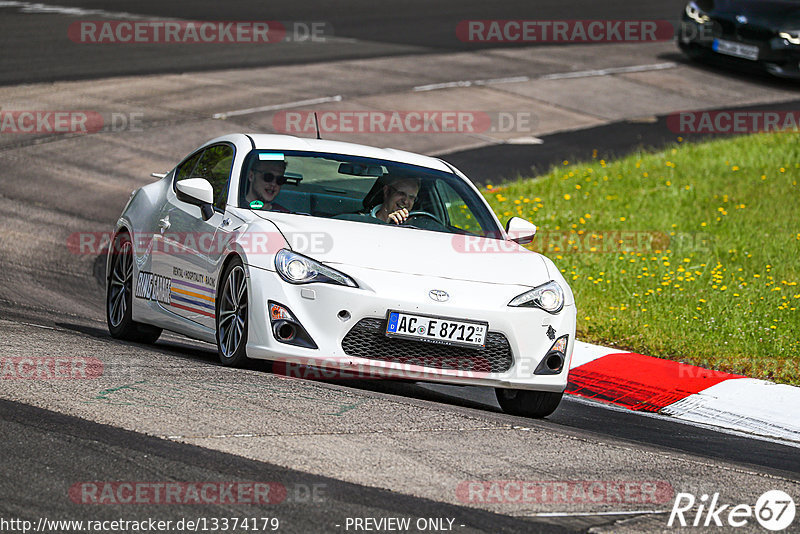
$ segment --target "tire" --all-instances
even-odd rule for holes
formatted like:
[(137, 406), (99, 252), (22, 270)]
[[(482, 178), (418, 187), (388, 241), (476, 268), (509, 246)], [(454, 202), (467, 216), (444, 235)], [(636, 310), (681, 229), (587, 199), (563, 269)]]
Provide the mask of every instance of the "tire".
[(499, 388), (494, 388), (498, 402), (505, 413), (512, 415), (536, 418), (542, 418), (548, 416), (554, 412), (558, 406), (563, 396), (562, 392), (553, 392), (522, 390)]
[(220, 296), (217, 300), (215, 317), (216, 327), (216, 336), (218, 355), (221, 363), (226, 366), (241, 366), (247, 359), (246, 350), (248, 326), (247, 280), (241, 258), (235, 257), (227, 266), (223, 274)]
[(130, 341), (150, 344), (155, 343), (163, 329), (154, 326), (136, 322), (132, 320), (133, 279), (133, 248), (129, 235), (125, 232), (116, 236), (110, 252), (112, 258), (109, 273), (107, 277), (106, 308), (106, 317), (109, 331), (114, 338)]
[(688, 59), (692, 61), (701, 61), (704, 57), (704, 53), (695, 46), (681, 42), (677, 43), (679, 48)]

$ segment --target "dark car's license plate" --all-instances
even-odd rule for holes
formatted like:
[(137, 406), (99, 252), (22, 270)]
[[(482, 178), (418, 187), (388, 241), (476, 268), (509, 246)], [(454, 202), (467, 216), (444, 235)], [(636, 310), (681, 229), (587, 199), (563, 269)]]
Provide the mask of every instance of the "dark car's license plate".
[(719, 39), (715, 39), (713, 45), (713, 50), (719, 53), (747, 59), (754, 61), (758, 59), (759, 50), (757, 46), (749, 45), (725, 40)]

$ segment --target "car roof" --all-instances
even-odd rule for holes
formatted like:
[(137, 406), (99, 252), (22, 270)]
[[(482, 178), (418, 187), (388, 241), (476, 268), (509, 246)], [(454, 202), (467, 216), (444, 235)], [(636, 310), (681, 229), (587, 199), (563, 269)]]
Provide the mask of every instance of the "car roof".
[(256, 149), (307, 151), (359, 156), (385, 160), (425, 167), (446, 172), (452, 172), (451, 168), (439, 159), (406, 151), (389, 148), (380, 148), (352, 143), (337, 141), (298, 137), (286, 135), (264, 134), (246, 134), (252, 139)]

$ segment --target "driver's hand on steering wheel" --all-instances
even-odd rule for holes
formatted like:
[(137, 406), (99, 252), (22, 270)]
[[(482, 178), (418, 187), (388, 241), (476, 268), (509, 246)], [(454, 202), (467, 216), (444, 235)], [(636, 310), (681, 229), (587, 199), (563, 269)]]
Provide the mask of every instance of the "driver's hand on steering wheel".
[(409, 211), (405, 207), (400, 209), (393, 212), (388, 215), (388, 221), (395, 224), (402, 224), (408, 219), (409, 215)]

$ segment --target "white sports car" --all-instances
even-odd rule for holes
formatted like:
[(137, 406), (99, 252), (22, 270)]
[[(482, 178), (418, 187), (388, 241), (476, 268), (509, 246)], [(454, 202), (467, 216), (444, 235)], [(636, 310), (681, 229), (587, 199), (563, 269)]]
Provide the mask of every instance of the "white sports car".
[(532, 240), (537, 227), (521, 218), (511, 218), (504, 229), (475, 186), (455, 168), (442, 160), (407, 152), (339, 142), (274, 135), (231, 134), (205, 143), (159, 180), (135, 191), (116, 224), (107, 262), (107, 323), (113, 337), (153, 343), (164, 328), (216, 344), (223, 365), (238, 365), (246, 358), (271, 359), (290, 370), (304, 366), (356, 377), (380, 377), (495, 387), (500, 407), (512, 414), (543, 417), (555, 411), (564, 391), (575, 338), (576, 310), (572, 291), (550, 259), (519, 246)]

